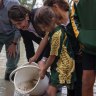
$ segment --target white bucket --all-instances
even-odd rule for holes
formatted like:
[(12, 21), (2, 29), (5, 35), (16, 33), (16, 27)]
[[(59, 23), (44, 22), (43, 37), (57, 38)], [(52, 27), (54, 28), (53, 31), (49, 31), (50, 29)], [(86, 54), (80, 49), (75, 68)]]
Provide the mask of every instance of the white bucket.
[[(39, 95), (39, 96), (43, 94), (44, 94), (44, 93), (47, 89), (48, 88), (48, 84), (49, 80), (47, 76), (45, 76), (45, 78), (41, 80), (40, 81), (39, 72), (39, 68), (36, 63), (32, 62), (34, 63), (29, 65), (27, 64), (28, 65), (21, 66), (15, 70), (10, 74), (10, 81), (14, 83), (14, 84), (16, 91), (21, 92), (19, 93), (24, 94)], [(15, 73), (14, 80), (15, 81), (11, 81), (13, 80), (11, 79), (13, 74)], [(35, 83), (33, 87), (32, 83)]]

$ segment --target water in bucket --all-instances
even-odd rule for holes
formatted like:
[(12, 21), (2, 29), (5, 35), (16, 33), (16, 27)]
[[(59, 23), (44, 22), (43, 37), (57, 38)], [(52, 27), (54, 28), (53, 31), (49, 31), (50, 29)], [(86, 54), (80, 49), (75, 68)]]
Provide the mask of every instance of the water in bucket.
[(13, 73), (16, 72), (15, 74), (14, 81), (14, 83), (13, 81), (16, 90), (22, 94), (31, 94), (33, 96), (39, 96), (43, 94), (44, 94), (44, 93), (47, 89), (49, 80), (47, 76), (45, 76), (45, 78), (41, 80), (40, 81), (39, 74), (39, 67), (37, 66), (31, 65), (27, 65), (25, 66), (21, 66), (21, 67), (16, 69), (16, 70), (12, 72), (10, 76), (12, 77)]
[(21, 82), (21, 83), (17, 85), (20, 90), (27, 91), (31, 90), (33, 87), (34, 89), (34, 87), (36, 84), (38, 80), (34, 79), (33, 80), (25, 81), (26, 82)]

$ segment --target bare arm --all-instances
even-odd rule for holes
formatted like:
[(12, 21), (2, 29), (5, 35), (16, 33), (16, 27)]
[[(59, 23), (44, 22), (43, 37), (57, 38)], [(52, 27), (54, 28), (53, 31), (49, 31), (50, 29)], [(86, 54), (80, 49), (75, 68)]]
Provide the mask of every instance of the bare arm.
[(41, 68), (40, 66), (40, 73), (39, 71), (40, 77), (42, 80), (45, 76), (47, 69), (52, 65), (54, 61), (56, 56), (54, 55), (50, 55), (47, 60), (45, 65), (44, 63)]
[(43, 51), (46, 46), (48, 42), (48, 35), (47, 33), (43, 39), (42, 39), (38, 48), (35, 54), (32, 58), (29, 59), (29, 63), (34, 62), (36, 61)]
[(43, 69), (47, 71), (48, 68), (52, 65), (54, 61), (56, 56), (54, 55), (50, 55), (47, 61), (46, 60), (45, 69)]

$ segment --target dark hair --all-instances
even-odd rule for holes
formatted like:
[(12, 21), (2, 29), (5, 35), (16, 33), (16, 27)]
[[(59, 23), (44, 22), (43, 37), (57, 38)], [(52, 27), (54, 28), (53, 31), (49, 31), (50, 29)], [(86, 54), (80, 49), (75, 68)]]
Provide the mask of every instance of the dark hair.
[(58, 4), (59, 7), (66, 11), (69, 11), (69, 4), (64, 0), (45, 0), (44, 3), (45, 6), (50, 6), (51, 8), (54, 4)]
[(15, 20), (16, 21), (20, 21), (24, 20), (27, 14), (29, 15), (31, 12), (26, 8), (20, 5), (15, 5), (13, 6), (9, 9), (8, 14), (9, 19)]
[(42, 7), (37, 10), (34, 18), (35, 24), (41, 24), (48, 25), (52, 22), (52, 18), (55, 17), (56, 17), (55, 14), (50, 7), (46, 6), (44, 6)]

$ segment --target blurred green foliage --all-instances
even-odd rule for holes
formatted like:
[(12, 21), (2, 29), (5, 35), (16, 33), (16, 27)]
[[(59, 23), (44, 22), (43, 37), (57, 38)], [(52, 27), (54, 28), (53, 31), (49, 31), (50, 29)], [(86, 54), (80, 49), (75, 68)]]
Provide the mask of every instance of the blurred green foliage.
[(22, 5), (26, 7), (31, 10), (35, 4), (36, 2), (36, 0), (19, 0), (21, 4)]

